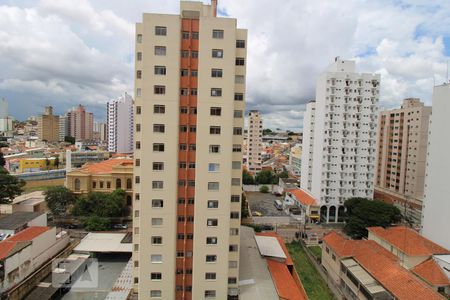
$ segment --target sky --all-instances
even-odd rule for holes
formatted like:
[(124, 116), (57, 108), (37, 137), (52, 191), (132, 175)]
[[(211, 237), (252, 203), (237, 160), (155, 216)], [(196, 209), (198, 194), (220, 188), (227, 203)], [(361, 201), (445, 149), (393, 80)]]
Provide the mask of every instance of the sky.
[[(301, 130), (305, 104), (315, 98), (315, 83), (318, 75), (338, 56), (356, 61), (358, 72), (381, 73), (380, 106), (385, 109), (397, 107), (405, 97), (418, 97), (430, 106), (433, 86), (447, 80), (447, 64), (450, 54), (450, 1), (420, 0), (342, 0), (219, 0), (219, 15), (238, 19), (238, 27), (248, 29), (247, 93), (247, 109), (259, 109), (263, 114), (265, 128)], [(9, 101), (10, 115), (20, 120), (41, 113), (46, 105), (52, 105), (57, 113), (61, 114), (74, 105), (83, 104), (100, 120), (105, 118), (105, 103), (125, 92), (133, 95), (134, 53), (134, 24), (141, 21), (142, 12), (179, 13), (179, 0), (0, 0), (0, 95)]]

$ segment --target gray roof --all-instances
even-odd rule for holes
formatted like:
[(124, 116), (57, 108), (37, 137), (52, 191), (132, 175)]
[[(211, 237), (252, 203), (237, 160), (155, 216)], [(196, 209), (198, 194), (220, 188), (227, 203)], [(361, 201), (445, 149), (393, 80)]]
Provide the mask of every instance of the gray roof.
[(0, 229), (7, 230), (15, 230), (20, 228), (24, 226), (29, 222), (33, 220), (43, 214), (45, 213), (43, 212), (15, 212), (11, 214), (6, 214), (0, 215)]

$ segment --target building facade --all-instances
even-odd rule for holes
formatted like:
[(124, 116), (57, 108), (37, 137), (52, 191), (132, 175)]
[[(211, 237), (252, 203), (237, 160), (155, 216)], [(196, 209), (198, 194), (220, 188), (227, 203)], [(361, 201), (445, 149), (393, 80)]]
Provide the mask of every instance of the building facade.
[(242, 143), (244, 122), (247, 30), (237, 28), (237, 19), (216, 17), (217, 3), (213, 0), (211, 5), (204, 5), (200, 2), (181, 1), (181, 15), (144, 14), (142, 22), (136, 25), (135, 124), (138, 129), (135, 133), (134, 237), (134, 291), (139, 293), (139, 299), (203, 299), (208, 298), (223, 299), (237, 297), (239, 277), (239, 232), (240, 220)]
[(263, 148), (262, 145), (262, 133), (263, 127), (262, 120), (262, 116), (260, 112), (256, 110), (251, 110), (249, 113), (248, 123), (249, 122), (248, 128), (247, 145), (247, 161), (246, 159), (247, 169), (251, 172), (257, 172), (261, 171), (262, 167), (261, 165), (262, 161), (261, 157)]
[[(344, 215), (344, 202), (351, 197), (373, 197), (374, 189), (376, 141), (380, 76), (376, 74), (356, 73), (354, 61), (343, 60), (337, 57), (334, 63), (329, 66), (326, 71), (318, 77), (316, 91), (316, 101), (314, 105), (310, 104), (305, 116), (304, 127), (306, 146), (303, 151), (305, 155), (302, 161), (308, 164), (311, 158), (311, 150), (307, 145), (311, 145), (311, 141), (307, 135), (313, 134), (312, 169), (305, 165), (303, 183), (306, 184), (307, 189), (317, 200), (321, 207), (320, 213), (322, 222), (342, 222)], [(314, 122), (306, 122), (311, 120), (314, 107)], [(308, 181), (311, 177), (311, 186), (308, 190)]]
[(64, 141), (66, 136), (68, 136), (70, 135), (68, 131), (68, 119), (67, 115), (63, 115), (59, 116), (59, 141)]
[(450, 210), (450, 201), (447, 200), (450, 193), (450, 186), (447, 179), (450, 166), (450, 160), (448, 154), (448, 140), (444, 137), (447, 137), (450, 126), (450, 121), (449, 117), (450, 111), (450, 84), (443, 85), (434, 87), (432, 103), (433, 107), (433, 113), (431, 118), (429, 136), (429, 143), (427, 157), (427, 163), (425, 183), (425, 193), (423, 203), (422, 226), (422, 232), (424, 236), (445, 247), (450, 249), (450, 241), (448, 233), (446, 229), (450, 227), (450, 219), (447, 214)]
[(424, 191), (426, 160), (428, 138), (429, 122), (431, 114), (431, 107), (425, 105), (418, 99), (414, 98), (404, 99), (401, 108), (381, 112), (378, 125), (378, 133), (377, 170), (375, 186), (375, 198), (394, 204), (399, 207), (403, 214), (416, 224), (420, 224), (421, 220), (421, 210)]
[(293, 175), (298, 176), (302, 175), (301, 174), (301, 162), (302, 148), (300, 144), (297, 144), (290, 149), (289, 160), (289, 164), (291, 168)]
[(0, 133), (7, 133), (12, 131), (13, 130), (12, 119), (8, 114), (9, 114), (9, 106), (7, 100), (3, 97), (0, 101)]
[(314, 132), (315, 110), (315, 101), (310, 101), (306, 106), (306, 111), (304, 115), (303, 124), (303, 130), (302, 152), (301, 157), (302, 161), (301, 170), (300, 187), (305, 190), (310, 191), (312, 190), (312, 163), (313, 159), (314, 137)]
[(107, 131), (108, 151), (118, 153), (129, 153), (133, 152), (134, 114), (134, 102), (132, 97), (126, 93), (125, 94), (116, 99), (112, 100), (107, 103)]
[(40, 140), (51, 142), (55, 142), (59, 141), (59, 116), (53, 115), (53, 106), (46, 106), (44, 114), (38, 116), (38, 136)]
[(76, 141), (93, 140), (93, 128), (94, 118), (92, 112), (87, 112), (84, 106), (80, 105), (67, 112), (68, 122), (68, 132), (70, 136), (74, 137)]

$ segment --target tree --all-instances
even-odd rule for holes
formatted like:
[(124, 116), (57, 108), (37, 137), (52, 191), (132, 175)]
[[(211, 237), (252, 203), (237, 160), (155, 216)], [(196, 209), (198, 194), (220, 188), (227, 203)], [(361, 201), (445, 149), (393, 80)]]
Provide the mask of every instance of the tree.
[(54, 216), (61, 217), (66, 216), (68, 209), (75, 201), (75, 196), (70, 190), (63, 186), (57, 186), (53, 187), (49, 187), (45, 193), (45, 198), (48, 207), (51, 212)]
[(49, 170), (50, 162), (50, 161), (47, 157), (45, 160), (46, 170)]
[(17, 177), (10, 175), (8, 171), (2, 167), (0, 167), (0, 204), (10, 204), (14, 198), (22, 194), (25, 183), (22, 179), (18, 179)]
[(83, 223), (83, 227), (88, 231), (104, 231), (110, 229), (111, 225), (110, 219), (93, 215), (88, 217), (84, 218)]
[(75, 202), (74, 206), (72, 210), (72, 214), (76, 216), (96, 216), (108, 218), (117, 217), (121, 217), (123, 213), (126, 208), (126, 195), (125, 191), (121, 189), (118, 189), (111, 193), (91, 192), (87, 196), (79, 197)]
[(261, 193), (268, 193), (269, 191), (269, 190), (268, 186), (264, 185), (262, 185), (259, 190)]
[(252, 174), (250, 174), (247, 170), (243, 170), (242, 176), (243, 184), (246, 185), (251, 185), (255, 184), (255, 180)]
[(6, 164), (6, 161), (2, 152), (0, 150), (0, 168), (4, 168)]
[(73, 145), (74, 143), (75, 145), (75, 138), (71, 136), (65, 136), (64, 139), (64, 141)]
[(274, 177), (275, 177), (273, 172), (269, 170), (263, 170), (257, 173), (255, 179), (258, 184), (269, 184), (273, 183)]
[(59, 157), (55, 157), (54, 164), (55, 168), (58, 169), (59, 169), (60, 161), (59, 162)]
[(271, 135), (273, 133), (271, 129), (263, 129), (262, 134), (265, 135)]
[(248, 216), (248, 206), (245, 194), (243, 193), (242, 192), (241, 209), (241, 217), (243, 218), (247, 218)]
[(351, 198), (346, 201), (344, 205), (346, 209), (346, 224), (344, 228), (345, 233), (355, 239), (360, 239), (368, 236), (367, 227), (379, 226), (384, 227), (388, 227), (401, 221), (401, 214), (399, 209), (393, 205), (377, 200), (373, 200), (365, 198)]

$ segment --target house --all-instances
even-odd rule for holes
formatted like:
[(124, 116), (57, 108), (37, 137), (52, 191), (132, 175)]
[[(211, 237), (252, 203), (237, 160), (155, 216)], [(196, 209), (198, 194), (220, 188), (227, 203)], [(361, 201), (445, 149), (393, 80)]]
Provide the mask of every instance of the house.
[(18, 211), (11, 214), (0, 215), (0, 234), (9, 234), (13, 235), (29, 227), (34, 226), (47, 226), (47, 214), (43, 212), (32, 212)]
[(301, 218), (304, 223), (314, 223), (318, 221), (320, 217), (319, 214), (319, 206), (317, 202), (313, 196), (304, 190), (299, 188), (293, 189), (287, 189), (284, 201), (284, 205), (288, 207), (292, 207), (292, 206), (300, 208), (301, 212)]

